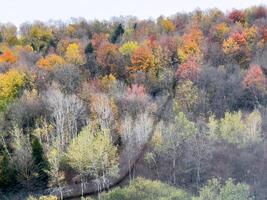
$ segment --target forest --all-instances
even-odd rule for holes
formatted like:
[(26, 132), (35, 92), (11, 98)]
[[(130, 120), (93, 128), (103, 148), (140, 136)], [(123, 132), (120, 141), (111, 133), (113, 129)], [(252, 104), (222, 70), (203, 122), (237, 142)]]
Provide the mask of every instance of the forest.
[(197, 9), (191, 12), (174, 14), (168, 17), (160, 16), (156, 19), (142, 20), (132, 16), (114, 17), (109, 20), (99, 20), (71, 19), (67, 22), (59, 21), (23, 23), (18, 27), (10, 23), (0, 24), (0, 200), (59, 200), (63, 199), (110, 200), (267, 200), (267, 6), (256, 6), (239, 10), (235, 9), (225, 12), (215, 9), (203, 10)]

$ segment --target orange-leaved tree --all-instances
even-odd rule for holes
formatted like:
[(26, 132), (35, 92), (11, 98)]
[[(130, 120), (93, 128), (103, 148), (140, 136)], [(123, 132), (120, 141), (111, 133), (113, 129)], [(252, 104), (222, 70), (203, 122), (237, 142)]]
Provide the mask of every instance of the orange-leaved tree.
[(195, 25), (191, 28), (190, 28), (188, 32), (183, 35), (181, 39), (181, 43), (177, 50), (178, 57), (181, 63), (185, 62), (186, 61), (192, 57), (196, 57), (197, 58), (201, 57), (202, 53), (201, 48), (201, 44), (203, 39), (203, 35), (202, 31), (198, 28), (199, 27)]
[(222, 41), (230, 31), (230, 28), (227, 23), (223, 22), (223, 23), (218, 24), (211, 30), (213, 30), (212, 34), (213, 38), (218, 39), (216, 40)]
[(51, 54), (49, 55), (44, 58), (43, 57), (38, 60), (36, 64), (39, 68), (45, 70), (49, 71), (53, 69), (55, 66), (59, 66), (65, 64), (65, 60), (60, 56), (56, 54)]
[(164, 31), (166, 31), (168, 33), (174, 32), (176, 28), (173, 22), (169, 19), (162, 19), (161, 22), (161, 26), (163, 27)]
[(146, 45), (143, 45), (134, 50), (134, 51), (131, 57), (131, 60), (132, 66), (129, 67), (129, 71), (131, 72), (135, 72), (140, 71), (147, 72), (155, 67), (155, 57), (151, 48)]
[(8, 64), (12, 64), (16, 62), (17, 61), (17, 57), (9, 50), (5, 50), (0, 56), (0, 64), (6, 63)]
[(107, 74), (112, 73), (116, 73), (118, 65), (119, 65), (120, 54), (119, 51), (118, 46), (109, 42), (104, 42), (106, 43), (102, 43), (96, 52), (96, 58), (97, 62)]

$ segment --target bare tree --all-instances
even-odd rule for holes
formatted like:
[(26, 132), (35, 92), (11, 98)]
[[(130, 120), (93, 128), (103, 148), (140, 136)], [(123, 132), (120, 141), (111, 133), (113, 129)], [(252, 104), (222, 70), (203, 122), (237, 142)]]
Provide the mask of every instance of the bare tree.
[(186, 151), (186, 162), (189, 163), (189, 168), (192, 163), (194, 171), (196, 171), (196, 190), (199, 191), (199, 187), (201, 180), (201, 173), (206, 169), (211, 157), (211, 144), (208, 139), (207, 134), (207, 129), (204, 122), (202, 121), (198, 121), (200, 122), (196, 123), (197, 127), (196, 131), (193, 132), (186, 142), (187, 146)]
[(112, 98), (105, 94), (99, 93), (91, 96), (91, 106), (92, 116), (91, 116), (96, 123), (100, 125), (102, 129), (107, 129), (107, 128), (111, 129), (111, 130), (115, 128), (117, 113), (117, 108)]
[[(123, 122), (122, 127), (122, 139), (124, 146), (126, 154), (127, 152), (128, 164), (129, 169), (131, 166), (132, 159), (139, 153), (143, 145), (147, 142), (148, 142), (150, 132), (152, 131), (153, 120), (152, 118), (147, 111), (146, 112), (139, 114), (135, 120), (131, 117), (130, 116), (126, 116)], [(131, 179), (131, 174), (129, 174), (129, 175)]]
[(84, 116), (85, 112), (85, 108), (83, 105), (82, 101), (75, 95), (65, 95), (58, 89), (54, 89), (52, 88), (45, 92), (44, 99), (51, 113), (51, 117), (53, 120), (56, 130), (56, 134), (60, 139), (60, 146), (62, 150), (66, 149), (66, 145), (70, 142), (71, 139), (76, 137), (78, 133), (78, 123), (80, 119)]
[(12, 134), (13, 140), (13, 144), (14, 151), (13, 153), (12, 160), (17, 172), (18, 172), (17, 177), (18, 180), (22, 185), (27, 187), (28, 189), (32, 188), (33, 184), (34, 174), (34, 161), (32, 156), (32, 152), (30, 140), (29, 136), (25, 135), (22, 134), (22, 130), (15, 126), (11, 134)]

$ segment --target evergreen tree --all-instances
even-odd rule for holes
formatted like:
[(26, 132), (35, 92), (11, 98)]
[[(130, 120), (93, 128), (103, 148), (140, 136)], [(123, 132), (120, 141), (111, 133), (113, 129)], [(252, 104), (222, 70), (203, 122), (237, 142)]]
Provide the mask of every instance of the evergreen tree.
[(34, 138), (32, 144), (32, 156), (34, 161), (35, 167), (36, 165), (36, 170), (38, 174), (38, 179), (43, 183), (46, 185), (47, 185), (48, 179), (47, 170), (48, 172), (49, 166), (48, 162), (46, 159), (44, 155), (43, 148), (38, 138)]
[(116, 43), (118, 40), (124, 33), (125, 32), (123, 27), (122, 24), (119, 24), (115, 31), (114, 32), (111, 38), (111, 42), (114, 43)]
[(7, 153), (5, 152), (4, 152), (1, 160), (0, 161), (0, 188), (4, 189), (14, 184), (13, 180), (15, 180), (14, 176), (15, 176), (14, 170), (11, 169)]
[(85, 54), (88, 54), (93, 53), (94, 49), (91, 42), (86, 46), (85, 50)]

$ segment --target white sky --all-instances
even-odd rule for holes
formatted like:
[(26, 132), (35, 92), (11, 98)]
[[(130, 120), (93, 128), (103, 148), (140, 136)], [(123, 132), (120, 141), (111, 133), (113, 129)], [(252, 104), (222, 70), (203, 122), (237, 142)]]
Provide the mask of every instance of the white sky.
[(76, 18), (81, 17), (88, 19), (109, 19), (113, 16), (128, 15), (136, 16), (141, 19), (151, 17), (155, 18), (161, 15), (169, 16), (179, 11), (191, 11), (197, 8), (206, 9), (216, 7), (224, 11), (230, 10), (233, 8), (245, 8), (254, 5), (267, 5), (267, 0), (0, 0), (1, 9), (0, 14), (0, 22), (2, 23), (11, 22), (17, 25), (27, 21), (31, 22), (35, 20), (47, 21), (51, 19), (56, 20), (62, 20), (66, 21), (72, 17)]

